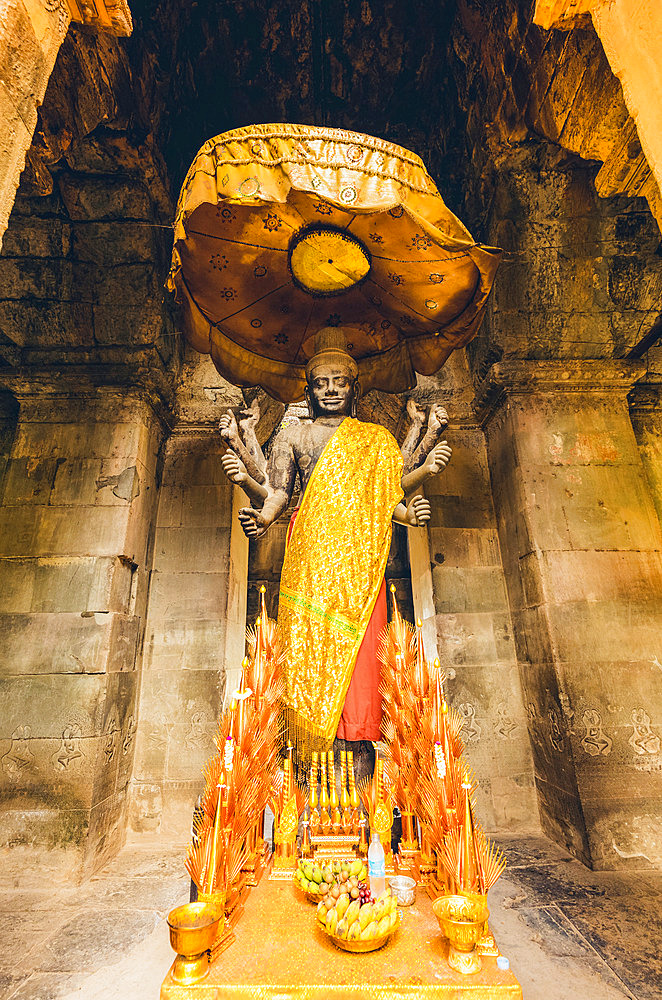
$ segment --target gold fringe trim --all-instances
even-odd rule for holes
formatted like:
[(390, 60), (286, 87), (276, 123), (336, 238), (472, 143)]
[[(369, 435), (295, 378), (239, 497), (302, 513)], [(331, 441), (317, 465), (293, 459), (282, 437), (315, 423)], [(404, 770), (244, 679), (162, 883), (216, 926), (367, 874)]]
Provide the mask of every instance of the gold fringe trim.
[(307, 781), (311, 769), (314, 751), (319, 754), (332, 750), (334, 739), (326, 736), (295, 709), (283, 704), (283, 738), (284, 750), (291, 743), (294, 748), (293, 756), (294, 772), (298, 781), (302, 783)]

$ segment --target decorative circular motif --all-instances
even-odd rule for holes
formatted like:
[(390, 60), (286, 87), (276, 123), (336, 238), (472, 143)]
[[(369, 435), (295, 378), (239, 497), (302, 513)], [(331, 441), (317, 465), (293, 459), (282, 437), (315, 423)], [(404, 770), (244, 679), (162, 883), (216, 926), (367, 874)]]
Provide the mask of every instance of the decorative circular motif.
[(262, 325), (262, 321), (260, 319), (256, 318), (252, 320), (250, 325), (255, 329), (259, 329)]
[(357, 237), (333, 226), (315, 225), (301, 230), (291, 240), (289, 251), (289, 263), (292, 275), (297, 286), (311, 295), (325, 297), (344, 293), (365, 279), (370, 271), (371, 259), (368, 251)]
[(263, 143), (259, 140), (255, 140), (251, 145), (251, 152), (256, 156), (262, 155), (263, 151)]
[(259, 265), (254, 268), (253, 274), (256, 278), (260, 278), (266, 276), (267, 272), (267, 268), (263, 265)]
[(382, 303), (382, 301), (379, 297), (375, 296), (371, 296), (370, 300), (373, 305), (377, 308), (381, 307)]
[(363, 152), (360, 146), (356, 145), (353, 145), (348, 148), (346, 156), (349, 161), (353, 163), (357, 163), (361, 160), (363, 156)]
[(444, 279), (443, 274), (439, 273), (431, 273), (429, 276), (429, 281), (434, 284), (438, 284), (442, 283)]
[(380, 325), (381, 325), (382, 330), (386, 330), (390, 328), (391, 324), (388, 320), (383, 320)]
[(438, 308), (438, 304), (435, 300), (429, 299), (425, 302), (426, 307), (430, 310), (434, 310)]
[(260, 185), (257, 177), (253, 176), (245, 179), (242, 183), (239, 190), (242, 197), (253, 197), (259, 190)]
[(404, 214), (404, 210), (403, 206), (399, 205), (389, 210), (389, 214), (394, 218), (400, 218)]
[(349, 186), (342, 189), (340, 193), (340, 197), (343, 202), (350, 204), (354, 202), (357, 198), (357, 194), (356, 190), (353, 186)]

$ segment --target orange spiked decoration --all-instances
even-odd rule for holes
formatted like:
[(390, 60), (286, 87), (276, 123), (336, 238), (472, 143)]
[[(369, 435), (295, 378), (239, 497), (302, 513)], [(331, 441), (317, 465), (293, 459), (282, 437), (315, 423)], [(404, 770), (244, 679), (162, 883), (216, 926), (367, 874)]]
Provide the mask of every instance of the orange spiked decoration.
[(457, 891), (462, 894), (476, 894), (485, 895), (498, 879), (507, 864), (502, 854), (475, 823), (471, 798), (471, 783), (466, 775), (462, 787), (464, 795), (462, 820), (459, 828), (447, 837), (442, 850), (442, 858), (447, 874), (454, 879)]
[(278, 768), (281, 729), (280, 720), (280, 697), (283, 685), (280, 669), (282, 655), (276, 625), (263, 614), (255, 629), (248, 632), (249, 657), (243, 660), (239, 685), (230, 705), (221, 716), (214, 742), (217, 749), (204, 767), (205, 787), (201, 797), (201, 807), (194, 820), (193, 838), (187, 853), (186, 867), (201, 894), (213, 893), (225, 901), (226, 912), (240, 913), (236, 906), (244, 886), (255, 882), (263, 868), (265, 847), (262, 837), (263, 813), (272, 794)]

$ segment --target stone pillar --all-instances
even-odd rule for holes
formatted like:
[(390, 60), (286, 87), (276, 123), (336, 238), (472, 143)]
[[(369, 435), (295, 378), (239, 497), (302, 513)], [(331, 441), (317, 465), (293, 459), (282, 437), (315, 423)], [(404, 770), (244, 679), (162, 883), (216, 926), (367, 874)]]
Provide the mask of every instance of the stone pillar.
[(0, 242), (7, 227), (25, 160), (37, 122), (38, 108), (42, 102), (55, 61), (72, 16), (64, 4), (44, 3), (39, 0), (10, 0), (3, 4), (3, 15), (0, 20), (0, 120), (2, 127), (0, 142)]
[(519, 663), (526, 701), (542, 824), (548, 834), (594, 868), (658, 866), (662, 861), (659, 831), (662, 818), (662, 686), (657, 682), (662, 631), (662, 536), (628, 413), (627, 393), (644, 368), (639, 362), (593, 361), (543, 362), (517, 361), (494, 364), (481, 393), (488, 446), (489, 466)]
[(655, 504), (660, 522), (662, 525), (662, 383), (640, 382), (634, 387), (630, 396), (630, 414), (642, 461), (648, 480), (652, 497)]
[(155, 481), (162, 426), (150, 406), (134, 393), (109, 389), (54, 390), (45, 385), (15, 391), (20, 409), (4, 481), (0, 521), (0, 627), (3, 654), (0, 666), (0, 783), (4, 805), (0, 818), (1, 841), (5, 844), (43, 844), (70, 849), (72, 862), (81, 874), (89, 874), (117, 851), (124, 841), (138, 711), (137, 659), (146, 593), (146, 565), (156, 497)]
[[(426, 556), (431, 568), (437, 642), (442, 665), (449, 675), (448, 688), (450, 703), (464, 715), (467, 758), (478, 777), (481, 790), (478, 800), (479, 816), (488, 829), (520, 833), (539, 829), (531, 750), (528, 739), (523, 696), (516, 656), (493, 505), (484, 436), (477, 424), (455, 425), (452, 420), (445, 435), (453, 449), (452, 460), (443, 472), (426, 483), (426, 494), (433, 507)], [(409, 537), (415, 602), (419, 588), (421, 529), (413, 529)]]
[(91, 28), (122, 36), (130, 35), (132, 28), (131, 16), (126, 0), (97, 0), (92, 4), (76, 0), (4, 0), (1, 6), (0, 31), (0, 245), (8, 223), (26, 158), (38, 120), (38, 108), (43, 102), (49, 80), (60, 48), (72, 19)]
[(226, 684), (240, 667), (245, 647), (247, 542), (235, 519), (232, 532), (233, 488), (225, 476), (220, 463), (223, 446), (214, 424), (195, 427), (182, 423), (167, 442), (159, 501), (144, 653), (140, 717), (131, 820), (135, 832), (151, 832), (186, 839), (190, 832), (194, 803), (202, 787), (202, 769), (214, 749), (213, 740), (223, 703)]

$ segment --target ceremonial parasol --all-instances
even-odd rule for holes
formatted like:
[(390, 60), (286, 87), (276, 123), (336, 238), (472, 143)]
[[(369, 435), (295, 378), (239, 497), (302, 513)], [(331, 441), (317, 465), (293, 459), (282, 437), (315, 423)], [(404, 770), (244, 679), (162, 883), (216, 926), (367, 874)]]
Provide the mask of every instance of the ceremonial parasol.
[(357, 364), (362, 388), (399, 392), (415, 385), (415, 373), (432, 374), (440, 368), (454, 349), (464, 346), (476, 333), (498, 265), (500, 250), (476, 244), (463, 224), (448, 210), (422, 162), (414, 153), (380, 139), (336, 129), (286, 124), (253, 126), (228, 132), (207, 141), (193, 160), (180, 194), (175, 221), (175, 241), (168, 285), (183, 306), (186, 337), (199, 352), (210, 353), (219, 372), (236, 385), (261, 387), (285, 403), (303, 398), (306, 362), (313, 350), (314, 332), (325, 326), (342, 326)]

